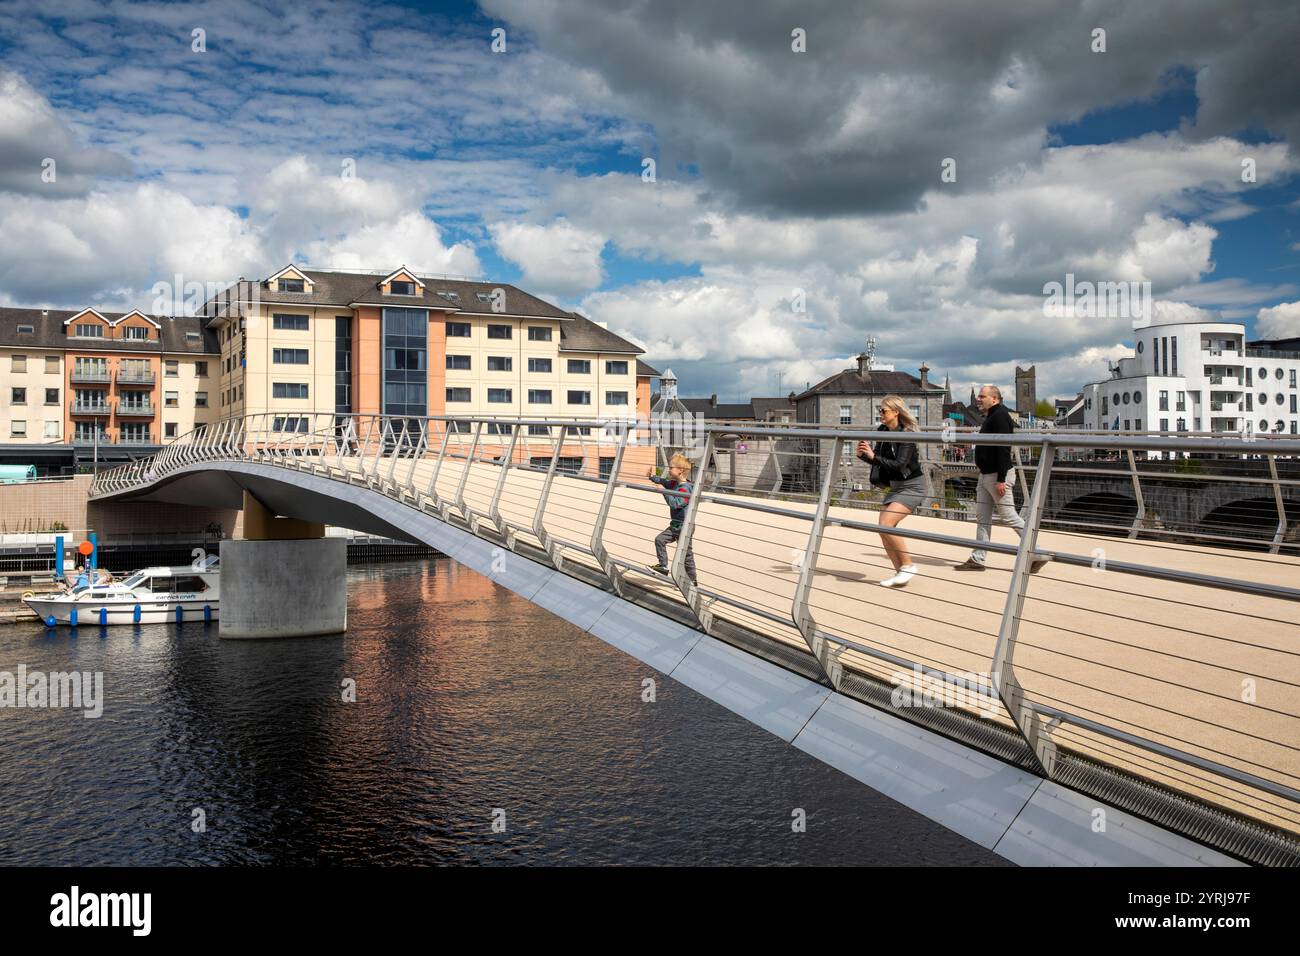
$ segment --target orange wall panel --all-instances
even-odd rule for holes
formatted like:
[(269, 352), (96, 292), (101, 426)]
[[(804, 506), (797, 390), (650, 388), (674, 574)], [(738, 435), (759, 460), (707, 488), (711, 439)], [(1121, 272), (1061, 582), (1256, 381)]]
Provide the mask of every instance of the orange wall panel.
[(381, 410), (382, 365), (383, 359), (381, 310), (377, 307), (358, 307), (353, 339), (354, 397), (354, 411), (360, 414), (379, 414)]

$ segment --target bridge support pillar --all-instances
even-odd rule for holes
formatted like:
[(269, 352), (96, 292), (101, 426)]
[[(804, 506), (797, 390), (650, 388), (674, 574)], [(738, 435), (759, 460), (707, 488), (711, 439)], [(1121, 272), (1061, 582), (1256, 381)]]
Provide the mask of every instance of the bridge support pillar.
[(324, 538), (324, 525), (273, 516), (259, 501), (244, 492), (244, 540), (223, 540), (220, 546), (221, 568), (221, 602), (218, 633), (225, 639), (292, 637), (339, 633), (346, 629), (347, 592), (346, 581), (346, 540), (341, 538)]

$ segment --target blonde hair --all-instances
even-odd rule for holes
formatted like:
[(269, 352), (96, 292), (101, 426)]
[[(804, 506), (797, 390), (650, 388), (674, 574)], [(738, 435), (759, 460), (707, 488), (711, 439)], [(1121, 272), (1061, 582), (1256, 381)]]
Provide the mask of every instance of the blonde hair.
[(890, 408), (896, 412), (903, 430), (914, 431), (919, 431), (919, 424), (901, 396), (895, 394), (886, 396), (881, 402), (881, 408)]
[(690, 460), (684, 454), (678, 453), (673, 455), (669, 462), (669, 467), (679, 467), (688, 476), (692, 473), (693, 466)]

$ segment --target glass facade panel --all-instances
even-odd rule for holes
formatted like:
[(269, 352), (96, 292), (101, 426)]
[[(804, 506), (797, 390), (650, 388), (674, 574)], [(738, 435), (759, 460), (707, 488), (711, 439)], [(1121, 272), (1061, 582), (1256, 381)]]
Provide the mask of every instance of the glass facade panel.
[(385, 360), (383, 372), (383, 388), (384, 414), (423, 417), (427, 415), (427, 345), (428, 315), (425, 309), (385, 307), (383, 311), (383, 331)]

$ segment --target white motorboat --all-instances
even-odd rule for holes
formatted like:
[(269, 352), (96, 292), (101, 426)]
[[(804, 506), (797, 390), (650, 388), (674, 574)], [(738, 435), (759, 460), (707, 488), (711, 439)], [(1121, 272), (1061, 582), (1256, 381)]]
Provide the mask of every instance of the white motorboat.
[(59, 625), (84, 626), (219, 620), (220, 577), (218, 556), (212, 555), (190, 566), (149, 567), (134, 572), (119, 581), (101, 571), (88, 572), (92, 583), (48, 593), (24, 595), (24, 603), (50, 627)]

